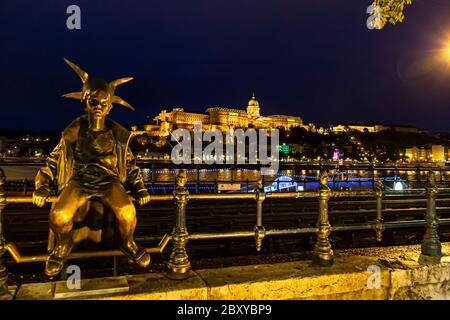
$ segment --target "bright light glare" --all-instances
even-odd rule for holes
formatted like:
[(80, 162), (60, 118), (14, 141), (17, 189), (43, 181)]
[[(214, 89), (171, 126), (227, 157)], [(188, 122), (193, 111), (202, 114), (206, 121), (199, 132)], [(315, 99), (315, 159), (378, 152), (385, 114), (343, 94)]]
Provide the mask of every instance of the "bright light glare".
[(450, 36), (445, 39), (446, 40), (441, 41), (440, 50), (439, 54), (440, 58), (441, 60), (442, 58), (443, 62), (450, 63)]
[(449, 60), (450, 62), (450, 43), (448, 44), (447, 44), (445, 48), (443, 50), (443, 54), (444, 58)]
[(397, 181), (397, 182), (394, 183), (394, 190), (397, 191), (401, 191), (403, 190), (403, 186), (402, 183)]

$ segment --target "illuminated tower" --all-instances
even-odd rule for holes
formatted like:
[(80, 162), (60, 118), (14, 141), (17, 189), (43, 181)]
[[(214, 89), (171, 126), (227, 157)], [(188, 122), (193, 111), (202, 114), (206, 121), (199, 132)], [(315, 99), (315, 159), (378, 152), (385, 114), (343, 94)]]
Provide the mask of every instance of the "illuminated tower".
[(253, 92), (252, 98), (249, 100), (247, 108), (247, 113), (250, 119), (251, 118), (258, 118), (260, 115), (260, 110), (259, 103), (256, 99), (254, 94)]

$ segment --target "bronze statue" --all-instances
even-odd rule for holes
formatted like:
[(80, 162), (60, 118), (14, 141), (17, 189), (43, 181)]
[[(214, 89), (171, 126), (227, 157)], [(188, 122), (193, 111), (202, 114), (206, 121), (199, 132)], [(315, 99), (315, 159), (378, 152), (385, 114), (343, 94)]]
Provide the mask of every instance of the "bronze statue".
[(35, 179), (36, 188), (33, 197), (33, 203), (41, 208), (51, 193), (51, 185), (56, 179), (58, 187), (58, 197), (51, 210), (49, 218), (50, 227), (56, 237), (56, 245), (46, 261), (45, 272), (48, 276), (54, 276), (60, 273), (73, 246), (72, 231), (74, 217), (79, 209), (84, 206), (92, 199), (98, 200), (113, 211), (117, 221), (121, 238), (121, 250), (140, 267), (147, 267), (150, 262), (150, 255), (142, 248), (137, 246), (133, 238), (136, 222), (136, 210), (128, 191), (136, 198), (140, 205), (148, 203), (150, 199), (139, 169), (129, 148), (130, 132), (116, 122), (107, 118), (114, 102), (134, 110), (132, 106), (114, 94), (117, 86), (134, 78), (128, 77), (115, 80), (109, 83), (101, 79), (91, 79), (88, 74), (69, 60), (64, 59), (83, 81), (82, 92), (65, 94), (64, 97), (78, 99), (82, 102), (87, 114), (77, 118), (63, 131), (60, 142), (46, 160), (46, 166), (40, 169)]

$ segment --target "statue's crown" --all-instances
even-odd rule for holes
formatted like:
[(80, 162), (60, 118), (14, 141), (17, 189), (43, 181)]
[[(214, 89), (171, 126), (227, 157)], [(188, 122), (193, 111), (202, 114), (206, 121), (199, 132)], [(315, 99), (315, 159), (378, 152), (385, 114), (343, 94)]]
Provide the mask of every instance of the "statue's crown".
[(72, 62), (65, 58), (64, 60), (75, 72), (81, 79), (83, 83), (82, 92), (74, 92), (62, 95), (66, 98), (72, 98), (77, 99), (82, 101), (86, 98), (86, 93), (94, 89), (107, 91), (111, 96), (111, 102), (119, 104), (124, 106), (132, 110), (135, 110), (130, 104), (114, 94), (115, 90), (119, 85), (134, 79), (131, 77), (120, 78), (109, 82), (109, 83), (102, 79), (90, 78), (87, 72), (83, 70), (78, 66)]

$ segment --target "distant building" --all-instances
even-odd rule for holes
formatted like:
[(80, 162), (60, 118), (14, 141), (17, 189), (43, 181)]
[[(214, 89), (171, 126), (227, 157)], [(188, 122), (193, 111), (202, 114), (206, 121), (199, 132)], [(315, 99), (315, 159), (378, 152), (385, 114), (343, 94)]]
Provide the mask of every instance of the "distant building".
[[(202, 130), (217, 129), (223, 131), (230, 129), (239, 128), (247, 129), (248, 128), (262, 129), (283, 128), (287, 130), (293, 127), (302, 127), (310, 131), (315, 129), (313, 124), (304, 125), (301, 117), (285, 115), (281, 115), (261, 116), (259, 103), (253, 95), (249, 101), (246, 110), (221, 107), (212, 107), (207, 109), (205, 114), (188, 112), (181, 108), (173, 108), (171, 111), (163, 110), (154, 119), (154, 124), (143, 125), (141, 129), (157, 136), (168, 136), (173, 129), (182, 128), (193, 130), (196, 123), (202, 123)], [(131, 130), (138, 130), (138, 126), (133, 126)]]
[(383, 126), (384, 125), (376, 124), (353, 123), (352, 123), (345, 123), (341, 124), (335, 125), (331, 127), (331, 131), (335, 133), (345, 132), (349, 131), (354, 130), (362, 132), (368, 132), (373, 133), (388, 129)]
[(447, 159), (445, 151), (445, 147), (441, 145), (432, 145), (431, 150), (431, 156), (433, 161), (446, 161)]
[(415, 146), (414, 147), (408, 148), (406, 148), (405, 153), (406, 158), (410, 161), (412, 162), (417, 161), (423, 161), (428, 160), (429, 156), (429, 153), (427, 149), (423, 148), (419, 148)]
[(441, 145), (432, 145), (428, 147), (418, 147), (414, 146), (405, 150), (405, 155), (407, 159), (411, 162), (420, 162), (425, 161), (442, 162), (447, 161), (448, 157), (448, 151), (446, 151), (447, 148)]
[(400, 133), (420, 133), (425, 132), (416, 127), (405, 125), (393, 125), (376, 123), (368, 122), (344, 122), (344, 123), (331, 126), (330, 131), (337, 133), (352, 131), (353, 130), (361, 132), (365, 132), (374, 133), (379, 132), (385, 130), (393, 130)]

